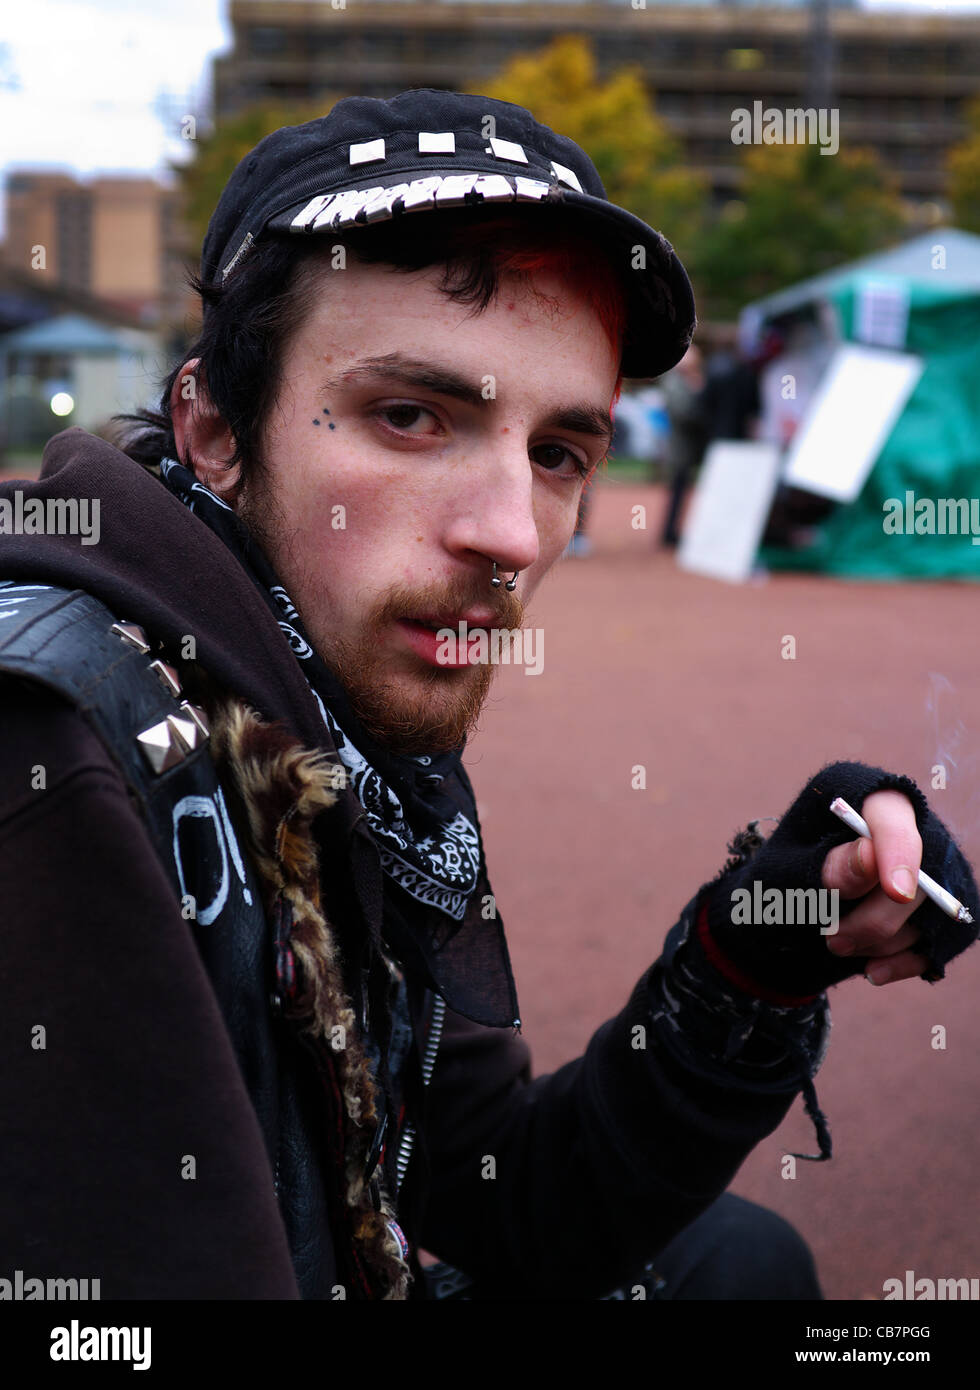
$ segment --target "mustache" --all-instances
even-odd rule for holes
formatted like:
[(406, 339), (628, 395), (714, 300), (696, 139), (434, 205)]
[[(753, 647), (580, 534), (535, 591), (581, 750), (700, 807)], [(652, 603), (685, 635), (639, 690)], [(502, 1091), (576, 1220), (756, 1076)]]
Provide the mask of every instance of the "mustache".
[(370, 625), (380, 629), (394, 621), (416, 618), (420, 615), (440, 615), (453, 625), (464, 614), (474, 610), (491, 615), (480, 626), (512, 629), (524, 627), (526, 613), (524, 604), (515, 592), (510, 594), (502, 584), (499, 589), (492, 589), (488, 578), (479, 592), (470, 577), (423, 589), (400, 585), (392, 590), (376, 610)]

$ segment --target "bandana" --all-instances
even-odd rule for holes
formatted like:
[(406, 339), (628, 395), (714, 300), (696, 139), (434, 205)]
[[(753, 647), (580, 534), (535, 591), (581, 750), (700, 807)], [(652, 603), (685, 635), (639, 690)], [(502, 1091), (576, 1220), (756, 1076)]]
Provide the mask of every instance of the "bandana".
[(517, 998), (503, 928), (487, 876), (474, 794), (461, 760), (462, 748), (441, 755), (402, 756), (379, 746), (361, 725), (341, 684), (312, 646), (300, 615), (250, 531), (232, 509), (179, 462), (162, 457), (159, 474), (165, 487), (205, 523), (232, 551), (269, 606), (309, 684), (324, 722), (324, 748), (336, 754), (346, 769), (348, 786), (362, 806), (384, 875), (384, 936), (389, 947), (404, 964), (413, 964), (453, 1011), (487, 1026), (519, 1026)]

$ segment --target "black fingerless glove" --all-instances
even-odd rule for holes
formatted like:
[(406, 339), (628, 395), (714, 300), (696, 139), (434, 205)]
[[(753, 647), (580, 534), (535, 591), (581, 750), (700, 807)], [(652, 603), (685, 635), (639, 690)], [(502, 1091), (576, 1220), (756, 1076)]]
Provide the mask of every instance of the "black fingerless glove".
[[(914, 806), (918, 831), (923, 841), (922, 868), (970, 909), (974, 923), (955, 921), (927, 898), (908, 920), (921, 931), (915, 948), (930, 964), (922, 978), (933, 982), (944, 977), (944, 966), (977, 938), (980, 902), (971, 868), (948, 830), (931, 809), (913, 780), (856, 762), (838, 762), (824, 767), (797, 798), (768, 840), (762, 840), (754, 824), (728, 847), (734, 856), (707, 890), (709, 935), (722, 957), (758, 987), (790, 996), (814, 996), (829, 986), (866, 969), (867, 957), (840, 957), (827, 950), (828, 935), (821, 934), (820, 922), (810, 913), (805, 924), (768, 925), (756, 915), (751, 922), (738, 921), (740, 907), (757, 904), (765, 890), (779, 889), (781, 902), (787, 903), (786, 889), (820, 890), (822, 867), (829, 850), (856, 837), (828, 808), (839, 795), (859, 812), (865, 799), (874, 792), (893, 789), (905, 794)], [(838, 900), (838, 920), (843, 920), (863, 899)], [(823, 890), (822, 901), (826, 904), (830, 892)]]

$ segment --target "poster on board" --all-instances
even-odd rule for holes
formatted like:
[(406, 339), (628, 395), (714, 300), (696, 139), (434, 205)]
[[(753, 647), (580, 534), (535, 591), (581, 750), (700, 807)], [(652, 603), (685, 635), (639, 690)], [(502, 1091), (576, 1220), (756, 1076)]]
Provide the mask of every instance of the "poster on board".
[(766, 524), (780, 473), (781, 454), (776, 445), (767, 442), (718, 440), (711, 444), (706, 454), (685, 524), (677, 554), (677, 564), (685, 570), (732, 582), (741, 582), (749, 577), (758, 546)]
[(841, 346), (830, 362), (789, 450), (783, 482), (842, 503), (856, 499), (924, 370), (924, 360), (909, 354), (852, 344)]

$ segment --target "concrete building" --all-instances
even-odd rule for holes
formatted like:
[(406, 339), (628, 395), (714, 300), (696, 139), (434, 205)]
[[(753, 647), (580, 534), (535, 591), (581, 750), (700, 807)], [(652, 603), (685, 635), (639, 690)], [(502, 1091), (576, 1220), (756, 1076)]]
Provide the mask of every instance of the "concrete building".
[(152, 326), (177, 322), (186, 307), (180, 278), (183, 265), (175, 193), (149, 177), (102, 176), (83, 182), (66, 173), (22, 169), (10, 172), (5, 183), (7, 235), (3, 250), (4, 263), (13, 271), (29, 272), (47, 286), (83, 292)]
[[(389, 96), (410, 87), (473, 88), (513, 57), (543, 47), (559, 35), (575, 31), (591, 38), (601, 78), (628, 62), (640, 65), (658, 109), (682, 141), (688, 161), (708, 178), (719, 202), (733, 195), (739, 149), (731, 141), (732, 111), (761, 98), (766, 106), (785, 108), (812, 105), (817, 51), (813, 13), (806, 5), (680, 4), (665, 7), (650, 0), (621, 0), (617, 3), (518, 3), (454, 0), (320, 0), (230, 0), (234, 48), (214, 63), (215, 116), (220, 120), (260, 101), (304, 101), (348, 95)], [(963, 134), (962, 104), (980, 91), (980, 18), (941, 13), (867, 12), (835, 5), (828, 21), (833, 43), (831, 101), (839, 108), (841, 143), (872, 147), (912, 202), (941, 201), (946, 190), (942, 156)]]

